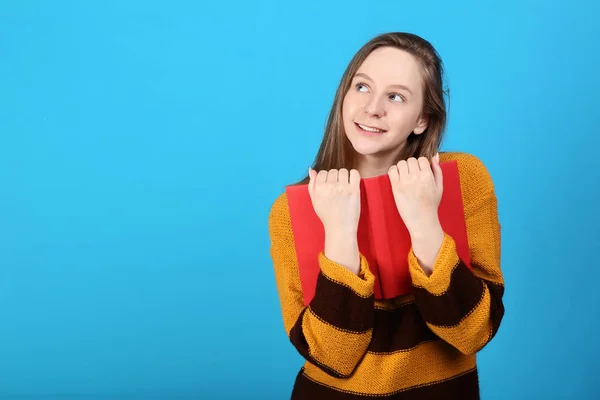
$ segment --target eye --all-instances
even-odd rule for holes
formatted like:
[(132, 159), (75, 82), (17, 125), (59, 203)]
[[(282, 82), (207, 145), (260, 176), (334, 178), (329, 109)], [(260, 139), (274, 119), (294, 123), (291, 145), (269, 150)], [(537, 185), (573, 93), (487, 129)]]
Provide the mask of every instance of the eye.
[(368, 91), (368, 89), (367, 85), (361, 82), (360, 82), (355, 85), (355, 86), (358, 91), (364, 92)]
[(393, 93), (389, 96), (391, 97), (393, 101), (399, 102), (403, 102), (405, 101), (404, 97), (396, 93)]

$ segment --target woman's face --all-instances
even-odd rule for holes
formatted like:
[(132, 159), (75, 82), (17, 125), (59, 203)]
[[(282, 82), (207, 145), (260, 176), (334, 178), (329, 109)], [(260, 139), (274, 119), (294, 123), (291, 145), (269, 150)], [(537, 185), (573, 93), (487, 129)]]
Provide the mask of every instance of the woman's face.
[(420, 134), (427, 128), (427, 121), (420, 119), (423, 103), (423, 87), (420, 64), (412, 55), (402, 50), (391, 47), (383, 47), (373, 51), (358, 69), (343, 100), (342, 115), (345, 133), (357, 153), (368, 160), (379, 158), (378, 163), (386, 162), (390, 165), (397, 156), (411, 133)]

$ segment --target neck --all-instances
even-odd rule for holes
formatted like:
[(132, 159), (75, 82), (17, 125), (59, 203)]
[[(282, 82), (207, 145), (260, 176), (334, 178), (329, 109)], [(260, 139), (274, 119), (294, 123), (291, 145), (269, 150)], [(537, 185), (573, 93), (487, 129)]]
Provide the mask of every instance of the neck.
[(392, 154), (379, 155), (381, 154), (373, 155), (359, 155), (357, 169), (359, 171), (361, 178), (369, 178), (379, 176), (388, 173), (389, 168), (395, 163), (396, 157), (396, 153), (390, 153)]

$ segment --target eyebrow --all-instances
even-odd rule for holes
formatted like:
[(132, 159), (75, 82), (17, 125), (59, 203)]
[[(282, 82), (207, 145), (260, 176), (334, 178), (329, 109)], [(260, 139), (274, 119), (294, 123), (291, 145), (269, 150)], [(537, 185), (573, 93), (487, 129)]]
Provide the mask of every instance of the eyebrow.
[[(390, 85), (390, 87), (395, 87), (406, 91), (410, 93), (410, 94), (414, 94), (413, 93), (407, 86), (399, 84), (393, 84), (395, 85)], [(373, 82), (373, 81), (370, 77), (363, 73), (357, 73), (353, 76), (356, 78), (357, 77), (362, 77)]]

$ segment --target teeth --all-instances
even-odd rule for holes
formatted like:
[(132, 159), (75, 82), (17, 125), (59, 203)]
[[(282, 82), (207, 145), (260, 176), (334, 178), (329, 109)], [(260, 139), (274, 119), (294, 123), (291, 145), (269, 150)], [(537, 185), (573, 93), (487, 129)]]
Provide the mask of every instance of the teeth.
[(365, 131), (381, 133), (385, 131), (379, 129), (373, 128), (359, 124), (358, 124), (361, 129), (365, 130)]

